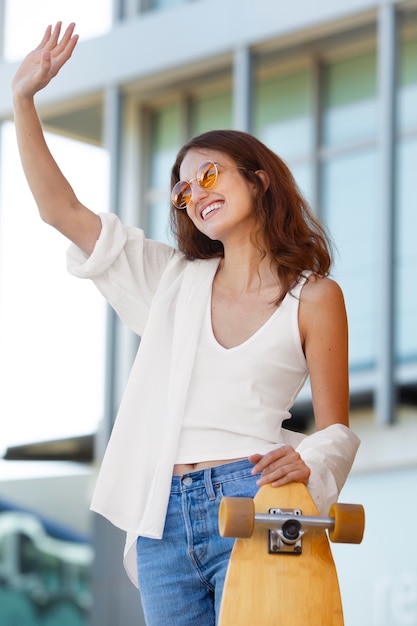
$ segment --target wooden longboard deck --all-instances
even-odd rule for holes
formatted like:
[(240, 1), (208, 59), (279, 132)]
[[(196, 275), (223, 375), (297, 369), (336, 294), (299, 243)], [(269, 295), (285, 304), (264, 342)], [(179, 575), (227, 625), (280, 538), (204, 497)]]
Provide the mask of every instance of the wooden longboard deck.
[[(247, 539), (236, 539), (229, 564), (222, 599), (219, 626), (325, 626), (340, 626), (344, 624), (338, 579), (327, 535), (324, 529), (310, 530), (305, 533), (302, 540), (302, 555), (268, 554), (268, 531), (255, 525), (253, 536)], [(271, 508), (300, 509), (303, 515), (318, 515), (317, 509), (305, 486), (300, 483), (293, 483), (277, 489), (267, 485), (261, 488), (254, 498), (255, 513), (268, 513)]]

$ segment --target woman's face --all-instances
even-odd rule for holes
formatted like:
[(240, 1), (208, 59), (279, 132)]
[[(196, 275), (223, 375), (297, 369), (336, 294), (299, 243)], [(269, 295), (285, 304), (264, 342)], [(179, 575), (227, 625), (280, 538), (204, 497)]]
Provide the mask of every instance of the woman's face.
[[(240, 169), (230, 157), (224, 153), (215, 150), (203, 149), (193, 149), (188, 151), (182, 162), (180, 169), (180, 180), (191, 182), (191, 199), (185, 210), (197, 229), (213, 240), (220, 240), (224, 245), (243, 238), (247, 239), (254, 224), (253, 206), (254, 202), (255, 186), (244, 178)], [(197, 169), (206, 161), (211, 161), (217, 164), (218, 176), (213, 186), (205, 189), (196, 182)]]

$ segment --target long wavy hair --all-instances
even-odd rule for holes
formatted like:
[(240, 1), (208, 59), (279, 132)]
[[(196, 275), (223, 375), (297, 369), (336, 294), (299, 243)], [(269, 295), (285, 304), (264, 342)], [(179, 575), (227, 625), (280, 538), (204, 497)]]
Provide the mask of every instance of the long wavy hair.
[[(321, 276), (328, 276), (332, 261), (332, 247), (330, 239), (324, 227), (314, 216), (306, 200), (300, 191), (288, 167), (274, 152), (252, 135), (240, 131), (228, 130), (216, 130), (204, 133), (191, 139), (179, 151), (171, 172), (171, 188), (180, 180), (179, 171), (185, 155), (192, 149), (200, 150), (204, 149), (215, 150), (228, 155), (239, 168), (239, 173), (257, 188), (253, 209), (257, 225), (252, 234), (252, 241), (259, 251), (261, 260), (266, 257), (271, 258), (281, 289), (276, 304), (280, 303), (287, 293), (296, 282), (303, 271), (309, 270)], [(180, 250), (190, 259), (204, 259), (224, 256), (223, 243), (211, 239), (199, 231), (188, 216), (186, 211), (176, 209), (171, 203), (170, 212), (171, 230)], [(265, 189), (262, 179), (255, 173), (259, 170), (263, 170), (269, 178), (269, 186)]]

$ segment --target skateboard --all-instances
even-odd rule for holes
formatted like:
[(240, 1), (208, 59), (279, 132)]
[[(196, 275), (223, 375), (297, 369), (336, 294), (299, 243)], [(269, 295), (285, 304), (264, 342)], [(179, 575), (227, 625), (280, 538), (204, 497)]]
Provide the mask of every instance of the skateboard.
[(337, 503), (332, 505), (328, 517), (321, 517), (305, 485), (301, 483), (291, 483), (275, 489), (269, 485), (261, 487), (254, 498), (223, 498), (220, 505), (219, 518), (219, 531), (221, 536), (237, 538), (232, 551), (226, 576), (219, 619), (219, 626), (318, 626), (343, 626), (343, 612), (338, 579), (329, 541), (356, 544), (362, 542), (365, 519), (363, 506)]

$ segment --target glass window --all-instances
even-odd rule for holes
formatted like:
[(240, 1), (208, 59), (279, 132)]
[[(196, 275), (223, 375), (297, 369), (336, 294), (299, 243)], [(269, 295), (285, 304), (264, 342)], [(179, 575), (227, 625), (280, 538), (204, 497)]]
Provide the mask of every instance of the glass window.
[(93, 37), (108, 31), (111, 27), (112, 17), (112, 0), (71, 0), (71, 2), (58, 2), (54, 0), (42, 0), (42, 2), (33, 2), (33, 0), (6, 0), (5, 9), (4, 42), (4, 55), (7, 60), (15, 60), (24, 56), (40, 42), (43, 32), (48, 24), (52, 24), (60, 20), (66, 25), (73, 21), (77, 24), (76, 31), (80, 36), (82, 40)]
[(322, 201), (323, 215), (335, 244), (335, 263), (333, 274), (344, 291), (350, 327), (350, 364), (353, 369), (373, 365), (376, 356), (375, 337), (375, 323), (377, 318), (376, 295), (378, 272), (377, 260), (379, 252), (377, 248), (380, 238), (378, 232), (377, 195), (377, 160), (375, 151), (371, 149), (343, 155), (325, 162), (322, 169), (323, 196)]
[[(314, 185), (312, 168), (310, 162), (306, 162), (304, 163), (290, 164), (290, 168), (299, 189), (304, 196), (307, 201), (311, 204), (314, 198)], [(311, 207), (314, 213), (318, 207), (312, 205)]]
[(404, 130), (408, 127), (417, 127), (417, 40), (404, 42), (401, 47), (400, 56), (399, 86), (398, 91), (398, 113), (399, 129)]
[(265, 80), (260, 80), (255, 87), (254, 106), (253, 133), (281, 157), (286, 160), (305, 155), (311, 152), (313, 135), (312, 130), (313, 123), (310, 90), (310, 81), (308, 72), (301, 72), (293, 75)]
[[(397, 151), (396, 242), (396, 265), (395, 269), (397, 290), (396, 307), (396, 349), (397, 357), (401, 362), (417, 358), (417, 327), (415, 322), (417, 306), (417, 293), (414, 287), (417, 271), (417, 248), (416, 244), (417, 222), (417, 203), (415, 189), (415, 177), (417, 158), (417, 137), (415, 132), (399, 139)], [(399, 64), (398, 109), (398, 124), (400, 132), (415, 131), (417, 124), (417, 39), (404, 41), (401, 46)]]
[(176, 104), (154, 112), (151, 121), (151, 139), (150, 170), (148, 200), (148, 236), (161, 241), (169, 241), (169, 191), (171, 169), (183, 140), (182, 127), (182, 112), (181, 105)]
[(311, 164), (309, 160), (313, 146), (313, 122), (310, 76), (306, 70), (294, 74), (259, 80), (255, 86), (253, 120), (253, 131), (256, 136), (288, 163), (300, 189), (309, 200), (313, 197), (313, 180)]
[(180, 105), (174, 105), (157, 111), (152, 115), (151, 128), (151, 161), (150, 182), (152, 188), (159, 187), (169, 187), (171, 169), (182, 141), (182, 113)]
[(323, 69), (324, 89), (323, 93), (322, 142), (326, 145), (336, 145), (375, 137), (377, 130), (377, 90), (376, 57), (375, 53), (367, 54), (326, 64)]
[(397, 244), (396, 265), (397, 289), (396, 307), (397, 311), (396, 338), (397, 356), (403, 361), (412, 358), (417, 359), (417, 326), (416, 322), (417, 300), (416, 280), (417, 272), (417, 247), (416, 243), (417, 231), (417, 198), (415, 188), (417, 153), (417, 136), (400, 142), (398, 153), (398, 189), (396, 211), (397, 220), (396, 237)]
[(231, 96), (230, 92), (226, 92), (202, 98), (198, 98), (193, 101), (192, 108), (192, 126), (191, 130), (193, 136), (210, 130), (225, 129), (231, 128), (232, 124), (231, 105)]

